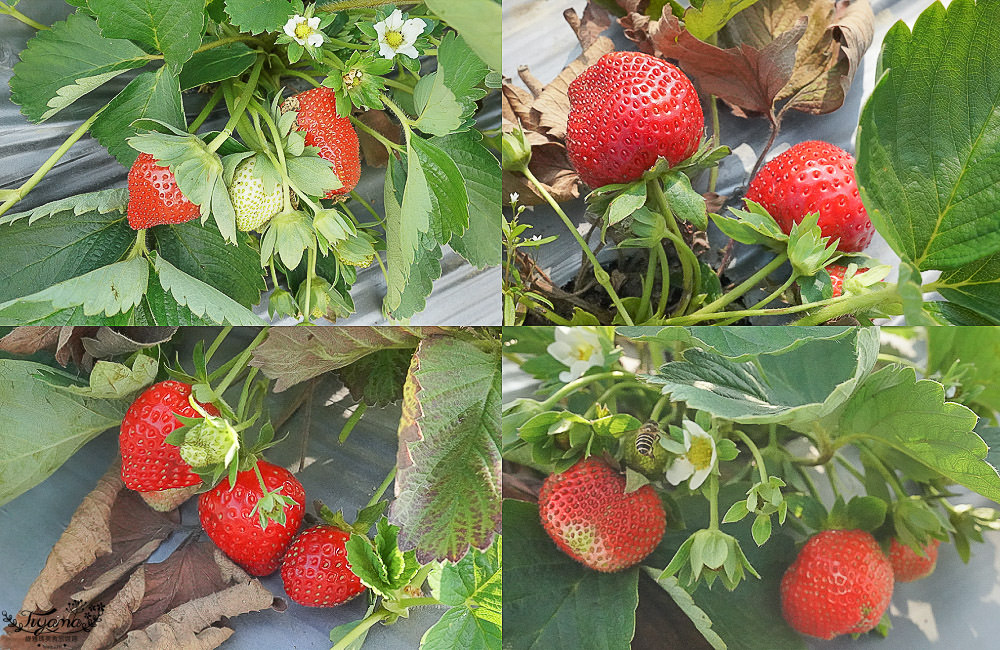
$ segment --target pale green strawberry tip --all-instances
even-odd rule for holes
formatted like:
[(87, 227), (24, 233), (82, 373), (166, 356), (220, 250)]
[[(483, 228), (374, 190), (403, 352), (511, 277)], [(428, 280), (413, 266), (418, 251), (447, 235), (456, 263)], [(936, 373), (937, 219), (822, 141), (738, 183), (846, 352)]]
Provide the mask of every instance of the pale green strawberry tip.
[(202, 467), (219, 463), (228, 465), (239, 446), (238, 433), (226, 419), (219, 417), (207, 417), (204, 422), (193, 426), (185, 436), (184, 441), (179, 450), (181, 458), (193, 467)]
[(283, 204), (282, 186), (278, 186), (269, 194), (265, 193), (263, 181), (253, 175), (255, 163), (255, 158), (251, 157), (241, 162), (236, 168), (230, 190), (230, 195), (236, 214), (236, 223), (238, 230), (246, 232), (260, 229), (272, 218), (281, 211)]

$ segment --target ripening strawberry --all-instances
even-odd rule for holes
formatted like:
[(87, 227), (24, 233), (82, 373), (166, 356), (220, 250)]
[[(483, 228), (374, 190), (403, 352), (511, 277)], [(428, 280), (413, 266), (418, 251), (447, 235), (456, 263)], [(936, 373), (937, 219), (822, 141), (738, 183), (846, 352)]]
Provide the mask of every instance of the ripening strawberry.
[(296, 125), (298, 129), (305, 132), (305, 145), (319, 148), (319, 156), (331, 162), (334, 172), (342, 184), (341, 188), (327, 192), (325, 199), (346, 195), (356, 186), (360, 178), (360, 152), (358, 136), (351, 123), (349, 117), (338, 117), (336, 109), (336, 94), (330, 88), (320, 87), (292, 96), (282, 104), (282, 111), (297, 111)]
[(901, 543), (894, 537), (891, 542), (889, 555), (896, 581), (901, 582), (911, 582), (927, 577), (933, 572), (936, 565), (940, 543), (940, 539), (934, 539), (923, 547), (924, 556), (919, 555), (910, 547)]
[[(191, 386), (183, 382), (168, 380), (150, 386), (136, 398), (127, 411), (121, 425), (119, 439), (122, 460), (121, 475), (126, 487), (141, 492), (153, 492), (196, 485), (202, 480), (181, 457), (177, 446), (164, 442), (168, 435), (181, 426), (174, 414), (192, 418), (203, 417), (190, 405)], [(211, 404), (200, 404), (209, 415), (219, 415), (218, 410)]]
[(184, 223), (200, 216), (200, 210), (198, 206), (190, 202), (181, 192), (172, 173), (168, 168), (157, 165), (152, 155), (141, 152), (130, 169), (128, 176), (128, 185), (129, 199), (127, 209), (128, 221), (131, 229), (140, 230), (159, 225)]
[(574, 80), (567, 91), (571, 106), (567, 125), (566, 142), (568, 157), (584, 183), (593, 188), (612, 183), (624, 183), (636, 180), (662, 156), (674, 166), (695, 153), (703, 135), (704, 117), (697, 93), (692, 83), (679, 68), (653, 56), (635, 52), (613, 52), (603, 56)]
[(319, 525), (308, 529), (299, 534), (288, 549), (282, 562), (281, 575), (285, 590), (290, 598), (301, 605), (317, 607), (332, 607), (348, 601), (362, 593), (366, 588), (352, 570), (347, 558), (346, 544), (351, 534), (331, 525)]
[(230, 196), (235, 210), (237, 230), (246, 232), (260, 229), (273, 217), (280, 212), (283, 206), (283, 189), (280, 184), (269, 194), (265, 193), (265, 189), (263, 181), (253, 175), (255, 164), (255, 157), (250, 157), (240, 162), (236, 167), (230, 189)]
[[(832, 298), (836, 298), (841, 296), (843, 292), (843, 285), (844, 277), (847, 271), (847, 267), (840, 265), (831, 265), (825, 268), (831, 278)], [(859, 274), (869, 270), (868, 268), (859, 268), (856, 272)]]
[(788, 624), (800, 633), (828, 640), (840, 635), (868, 632), (878, 624), (890, 602), (894, 584), (892, 566), (876, 540), (870, 533), (860, 530), (831, 530), (818, 533), (808, 540), (782, 578), (781, 587), (781, 602), (783, 615)]
[(305, 491), (300, 482), (286, 469), (260, 459), (256, 465), (263, 480), (263, 488), (253, 468), (238, 473), (235, 486), (231, 488), (228, 477), (212, 489), (199, 497), (199, 516), (203, 528), (218, 548), (252, 575), (263, 576), (272, 573), (279, 567), (282, 557), (302, 522), (305, 509)]
[(808, 141), (796, 145), (765, 164), (749, 185), (746, 197), (766, 208), (787, 235), (793, 225), (812, 213), (819, 213), (818, 224), (824, 237), (841, 240), (837, 249), (848, 252), (860, 252), (871, 242), (875, 231), (860, 197), (854, 174), (855, 159), (851, 154), (831, 144), (819, 141)]
[(665, 531), (666, 515), (659, 497), (649, 484), (631, 493), (625, 493), (625, 477), (599, 458), (589, 458), (579, 462), (564, 472), (550, 475), (545, 481), (539, 495), (539, 511), (543, 527), (561, 550), (592, 569), (605, 572), (619, 571), (639, 563), (657, 547)]

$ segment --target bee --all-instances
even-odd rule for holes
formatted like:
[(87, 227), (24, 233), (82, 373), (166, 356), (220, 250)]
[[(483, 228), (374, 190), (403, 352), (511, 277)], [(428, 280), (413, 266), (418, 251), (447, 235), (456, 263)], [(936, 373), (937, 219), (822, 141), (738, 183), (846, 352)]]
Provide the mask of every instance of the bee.
[(653, 458), (653, 447), (658, 441), (661, 433), (657, 421), (649, 420), (641, 426), (638, 430), (635, 443), (636, 452), (643, 456)]

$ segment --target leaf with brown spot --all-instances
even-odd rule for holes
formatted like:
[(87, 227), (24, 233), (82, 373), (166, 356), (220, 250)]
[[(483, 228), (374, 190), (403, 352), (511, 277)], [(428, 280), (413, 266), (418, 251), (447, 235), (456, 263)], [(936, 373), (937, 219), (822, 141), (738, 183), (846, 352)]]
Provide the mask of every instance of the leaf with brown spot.
[(233, 629), (216, 625), (225, 618), (271, 607), (275, 601), (273, 595), (256, 579), (251, 577), (222, 554), (210, 541), (193, 544), (184, 544), (161, 563), (143, 565), (109, 604), (84, 646), (84, 650), (103, 648), (118, 640), (117, 648), (154, 648), (158, 650), (191, 650), (215, 648), (231, 636)]

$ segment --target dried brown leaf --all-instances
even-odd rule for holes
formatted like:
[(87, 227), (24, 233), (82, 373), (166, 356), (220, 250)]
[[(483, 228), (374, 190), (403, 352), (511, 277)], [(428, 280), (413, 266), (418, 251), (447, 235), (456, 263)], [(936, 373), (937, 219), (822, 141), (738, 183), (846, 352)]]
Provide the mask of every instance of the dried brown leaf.
[[(529, 167), (537, 179), (544, 185), (551, 196), (558, 202), (569, 201), (580, 197), (580, 178), (567, 159), (565, 147), (562, 143), (547, 141), (540, 144), (529, 140), (532, 144), (532, 159)], [(502, 178), (504, 197), (508, 197), (512, 193), (517, 193), (519, 197), (518, 202), (523, 205), (537, 205), (545, 202), (534, 186), (524, 176), (504, 171)]]
[(252, 579), (209, 542), (185, 544), (162, 563), (145, 565), (134, 573), (128, 583), (109, 604), (84, 646), (84, 650), (94, 650), (108, 646), (116, 640), (120, 641), (114, 648), (147, 648), (159, 650), (179, 650), (215, 648), (231, 636), (233, 629), (216, 625), (225, 618), (271, 607), (275, 601), (273, 595), (256, 579)]
[(30, 355), (55, 345), (59, 337), (59, 327), (23, 326), (14, 329), (0, 340), (0, 350), (19, 355)]
[[(355, 112), (358, 119), (372, 129), (389, 140), (397, 144), (402, 144), (402, 137), (399, 127), (391, 121), (384, 111), (369, 110)], [(374, 167), (387, 167), (389, 154), (386, 147), (375, 138), (359, 128), (358, 134), (361, 151), (364, 161), (368, 165)]]
[(585, 8), (582, 20), (573, 8), (566, 9), (563, 14), (565, 19), (573, 30), (583, 50), (588, 49), (611, 24), (611, 15), (604, 9), (589, 1)]
[(40, 574), (29, 588), (22, 605), (23, 610), (44, 611), (73, 599), (87, 602), (99, 595), (148, 557), (179, 525), (177, 513), (158, 513), (147, 507), (136, 493), (126, 489), (121, 479), (119, 465), (116, 461), (99, 481), (95, 489), (84, 498), (63, 534), (53, 547)]
[(563, 140), (565, 136), (570, 104), (567, 93), (569, 85), (587, 68), (607, 53), (614, 51), (613, 41), (605, 37), (600, 37), (578, 57), (572, 62), (551, 82), (547, 85), (541, 94), (536, 97), (531, 110), (537, 113), (539, 130), (552, 138)]

